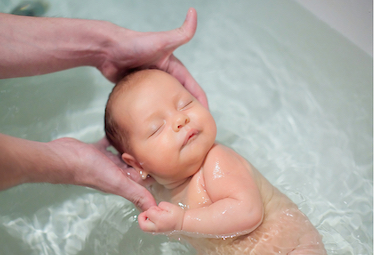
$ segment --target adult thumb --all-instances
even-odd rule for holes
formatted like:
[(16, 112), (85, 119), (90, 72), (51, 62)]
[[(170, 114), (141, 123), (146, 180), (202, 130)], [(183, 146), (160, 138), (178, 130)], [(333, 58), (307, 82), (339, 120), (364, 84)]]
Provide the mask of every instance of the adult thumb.
[(195, 9), (194, 8), (190, 8), (187, 13), (185, 20), (181, 27), (178, 28), (170, 31), (166, 32), (168, 36), (169, 40), (168, 45), (169, 43), (168, 48), (176, 49), (178, 47), (186, 43), (191, 40), (195, 33), (197, 26), (197, 13)]

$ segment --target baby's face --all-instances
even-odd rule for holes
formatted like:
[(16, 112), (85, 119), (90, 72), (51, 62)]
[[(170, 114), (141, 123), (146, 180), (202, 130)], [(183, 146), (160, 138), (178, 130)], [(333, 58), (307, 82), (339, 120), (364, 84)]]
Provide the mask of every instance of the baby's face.
[(118, 96), (115, 102), (113, 115), (120, 125), (126, 127), (129, 132), (131, 152), (129, 154), (135, 158), (143, 172), (149, 174), (159, 183), (168, 187), (174, 187), (183, 182), (200, 168), (208, 152), (214, 143), (216, 135), (216, 124), (210, 112), (197, 101), (175, 78), (161, 71), (148, 71), (148, 76), (142, 79), (129, 91)]

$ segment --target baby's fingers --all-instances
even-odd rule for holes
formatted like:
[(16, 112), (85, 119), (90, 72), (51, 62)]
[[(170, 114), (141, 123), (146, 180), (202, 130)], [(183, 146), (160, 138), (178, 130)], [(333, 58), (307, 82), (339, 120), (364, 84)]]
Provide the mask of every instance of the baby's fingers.
[(146, 212), (142, 212), (138, 217), (138, 222), (141, 229), (145, 232), (155, 232), (156, 230), (156, 225), (147, 217)]

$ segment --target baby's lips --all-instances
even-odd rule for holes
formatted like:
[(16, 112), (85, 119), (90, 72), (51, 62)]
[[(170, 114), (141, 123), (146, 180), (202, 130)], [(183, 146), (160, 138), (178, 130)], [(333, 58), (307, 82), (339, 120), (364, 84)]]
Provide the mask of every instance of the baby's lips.
[(199, 133), (198, 132), (198, 131), (194, 129), (192, 129), (188, 131), (185, 138), (183, 145), (184, 146), (189, 142), (191, 138), (192, 138)]

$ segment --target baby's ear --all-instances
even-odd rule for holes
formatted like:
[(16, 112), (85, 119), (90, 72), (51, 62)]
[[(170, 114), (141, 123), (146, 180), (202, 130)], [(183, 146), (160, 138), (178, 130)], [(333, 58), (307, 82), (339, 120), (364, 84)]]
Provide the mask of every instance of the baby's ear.
[(131, 155), (127, 153), (123, 153), (122, 156), (123, 161), (128, 165), (129, 165), (138, 171), (143, 169), (138, 169), (141, 168), (142, 168), (138, 161)]
[(127, 164), (133, 167), (140, 175), (143, 180), (147, 179), (148, 175), (148, 172), (144, 171), (144, 170), (140, 163), (131, 155), (127, 153), (123, 153), (122, 156), (123, 161)]

